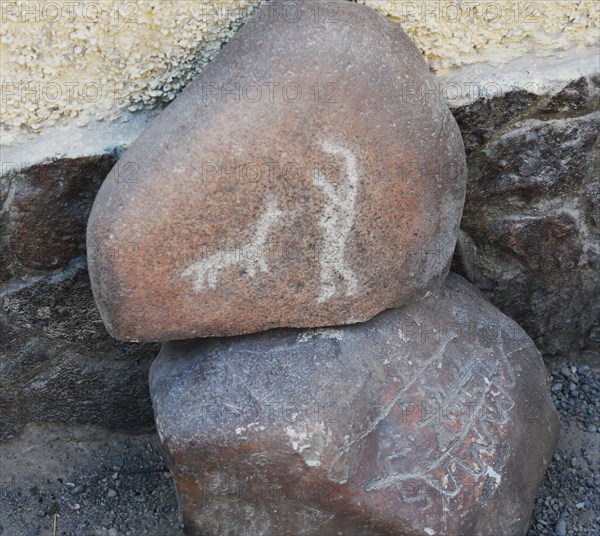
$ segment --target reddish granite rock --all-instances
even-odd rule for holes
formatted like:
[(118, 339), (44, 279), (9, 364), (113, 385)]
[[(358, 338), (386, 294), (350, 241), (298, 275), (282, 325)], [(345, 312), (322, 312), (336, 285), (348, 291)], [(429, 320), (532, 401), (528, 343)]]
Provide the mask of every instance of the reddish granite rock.
[(451, 274), (443, 287), (421, 302), (385, 312), (365, 324), (314, 330), (279, 330), (236, 338), (206, 339), (165, 343), (151, 370), (150, 384), (157, 429), (175, 480), (187, 535), (334, 535), (405, 536), (524, 535), (537, 489), (557, 441), (557, 417), (549, 395), (546, 371), (538, 351), (524, 332), (460, 277)]
[(352, 323), (369, 319), (384, 309), (418, 300), (439, 286), (446, 275), (456, 240), (465, 191), (465, 156), (459, 129), (445, 104), (422, 95), (435, 85), (422, 56), (400, 27), (365, 6), (344, 1), (267, 3), (184, 92), (165, 110), (125, 154), (103, 184), (93, 208), (88, 228), (88, 250), (93, 291), (110, 334), (123, 340), (161, 340), (247, 333), (278, 327), (306, 327)]

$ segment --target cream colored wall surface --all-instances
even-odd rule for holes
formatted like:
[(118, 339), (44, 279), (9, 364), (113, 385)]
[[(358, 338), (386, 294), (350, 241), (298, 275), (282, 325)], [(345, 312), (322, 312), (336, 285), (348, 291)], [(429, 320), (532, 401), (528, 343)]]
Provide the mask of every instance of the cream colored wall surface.
[(217, 53), (223, 42), (227, 41), (260, 0), (224, 0), (212, 3), (193, 0), (72, 1), (32, 0), (15, 2), (2, 0), (0, 5), (2, 26), (0, 48), (2, 87), (1, 111), (5, 142), (10, 140), (10, 132), (21, 127), (38, 131), (64, 120), (79, 119), (82, 125), (91, 118), (113, 117), (127, 110), (132, 112), (155, 107), (158, 103), (173, 100), (178, 93)]
[[(3, 145), (8, 145), (54, 125), (85, 125), (91, 120), (112, 119), (120, 115), (154, 108), (157, 104), (170, 101), (214, 56), (261, 0), (222, 0), (214, 2), (194, 0), (73, 1), (33, 0), (14, 1), (2, 0), (0, 51), (1, 87), (0, 107)], [(499, 65), (528, 54), (544, 57), (559, 51), (598, 46), (600, 31), (600, 2), (586, 0), (572, 1), (448, 1), (360, 0), (401, 24), (423, 52), (432, 69), (442, 74), (455, 68), (480, 63)]]
[(600, 42), (600, 2), (585, 0), (537, 0), (529, 1), (495, 0), (428, 0), (420, 1), (398, 0), (359, 0), (375, 9), (401, 25), (425, 55), (431, 68), (438, 72), (453, 68), (480, 62), (504, 63), (532, 52), (544, 56), (574, 47), (598, 46)]

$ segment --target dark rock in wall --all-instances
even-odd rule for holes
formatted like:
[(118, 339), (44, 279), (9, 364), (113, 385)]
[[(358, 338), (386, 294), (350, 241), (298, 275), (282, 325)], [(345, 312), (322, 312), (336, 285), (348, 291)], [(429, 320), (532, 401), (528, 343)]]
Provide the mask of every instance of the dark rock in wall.
[(15, 259), (23, 266), (38, 270), (49, 270), (63, 267), (72, 259), (85, 253), (85, 228), (93, 200), (104, 178), (116, 162), (116, 154), (105, 154), (93, 157), (65, 158), (41, 163), (25, 168), (3, 163), (3, 167), (9, 171), (3, 176), (4, 187), (2, 212), (7, 221), (7, 229), (3, 234), (4, 247), (8, 246)]
[(144, 431), (152, 428), (153, 424), (149, 397), (147, 376), (150, 365), (158, 351), (157, 345), (126, 344), (115, 340), (106, 332), (94, 303), (87, 274), (85, 259), (74, 259), (66, 270), (53, 273), (24, 276), (0, 288), (0, 308), (6, 314), (0, 317), (0, 410), (3, 414), (0, 429), (0, 441), (14, 437), (28, 422), (48, 422), (90, 424), (100, 424), (113, 430)]
[[(586, 212), (589, 222), (596, 227), (600, 228), (600, 181), (599, 181), (588, 184), (585, 190)], [(597, 151), (596, 156), (599, 162), (594, 168), (600, 172), (600, 151)]]
[(14, 436), (29, 422), (47, 422), (99, 424), (111, 429), (133, 431), (149, 430), (153, 425), (147, 382), (148, 369), (158, 350), (158, 346), (121, 343), (111, 338), (105, 330), (94, 303), (87, 274), (85, 259), (79, 258), (75, 260), (62, 272), (24, 276), (0, 287), (0, 308), (4, 313), (0, 318), (0, 409), (3, 418), (0, 427), (0, 441)]
[(590, 109), (592, 102), (592, 91), (589, 90), (593, 82), (585, 77), (582, 77), (567, 84), (561, 91), (554, 95), (542, 106), (541, 111), (545, 113), (569, 112), (573, 112)]
[(535, 95), (523, 90), (505, 94), (501, 97), (489, 99), (485, 98), (479, 99), (467, 106), (453, 109), (452, 111), (459, 126), (464, 142), (467, 156), (480, 148), (491, 139), (497, 136), (499, 131), (530, 107), (530, 105), (540, 98)]
[(485, 99), (454, 111), (467, 146), (469, 174), (466, 203), (453, 267), (474, 283), (505, 313), (516, 320), (530, 335), (544, 354), (567, 356), (600, 354), (600, 138), (600, 88), (593, 80), (582, 78), (568, 84), (554, 95), (535, 96), (522, 92), (511, 93), (492, 99)]
[(147, 373), (154, 356), (154, 351), (139, 360), (126, 361), (114, 359), (99, 359), (95, 356), (86, 356), (68, 349), (54, 362), (52, 367), (47, 367), (24, 385), (21, 395), (25, 422), (55, 422), (75, 424), (99, 424), (113, 430), (138, 431), (152, 429), (152, 416), (147, 387)]
[(469, 205), (496, 197), (513, 202), (508, 196), (517, 196), (517, 201), (530, 202), (541, 196), (573, 195), (575, 190), (584, 181), (590, 166), (589, 160), (598, 137), (598, 131), (600, 123), (600, 112), (583, 117), (542, 121), (535, 119), (527, 120), (518, 128), (498, 137), (481, 149), (479, 154), (473, 154), (473, 163), (479, 163), (480, 172), (470, 175), (471, 180), (466, 209), (470, 209)]
[(0, 441), (15, 437), (28, 422), (99, 424), (111, 429), (130, 431), (149, 430), (153, 425), (147, 381), (149, 367), (159, 348), (155, 345), (124, 344), (112, 339), (105, 330), (92, 296), (85, 259), (85, 228), (90, 209), (100, 184), (117, 159), (116, 153), (90, 157), (58, 160), (20, 168), (3, 163), (4, 174), (0, 183), (0, 397)]
[(573, 270), (579, 265), (583, 247), (579, 239), (580, 230), (577, 219), (571, 214), (564, 212), (554, 212), (542, 217), (506, 217), (501, 221), (499, 226), (491, 230), (489, 237), (490, 242), (509, 249), (518, 256), (528, 269), (546, 272), (551, 272)]
[(107, 335), (92, 296), (85, 258), (79, 257), (71, 262), (64, 270), (42, 274), (26, 275), (12, 280), (0, 289), (0, 304), (11, 319), (11, 324), (17, 328), (26, 329), (61, 341), (75, 343), (94, 352), (112, 352), (119, 344)]

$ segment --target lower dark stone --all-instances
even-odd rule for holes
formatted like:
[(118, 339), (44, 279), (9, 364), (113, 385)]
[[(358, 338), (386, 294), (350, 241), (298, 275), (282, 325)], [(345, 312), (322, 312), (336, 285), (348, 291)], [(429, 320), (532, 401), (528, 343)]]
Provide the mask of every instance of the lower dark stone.
[(527, 528), (537, 490), (558, 438), (557, 416), (551, 401), (546, 369), (535, 346), (525, 333), (459, 276), (451, 275), (442, 288), (418, 303), (384, 312), (366, 323), (314, 330), (279, 330), (236, 338), (200, 339), (165, 343), (151, 370), (150, 383), (159, 440), (176, 482), (186, 535), (332, 536), (342, 534), (349, 536), (435, 535), (454, 536), (482, 534), (523, 535)]

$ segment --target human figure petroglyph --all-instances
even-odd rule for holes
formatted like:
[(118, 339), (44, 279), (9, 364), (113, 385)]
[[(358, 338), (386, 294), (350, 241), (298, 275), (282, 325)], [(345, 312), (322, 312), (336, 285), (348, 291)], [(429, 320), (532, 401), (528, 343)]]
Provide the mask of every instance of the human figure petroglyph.
[(265, 246), (270, 233), (283, 216), (283, 212), (279, 210), (277, 200), (270, 198), (267, 203), (251, 235), (253, 239), (242, 248), (256, 252), (255, 255), (228, 256), (225, 251), (217, 252), (205, 258), (201, 258), (190, 266), (182, 273), (182, 277), (193, 277), (195, 290), (201, 292), (207, 287), (211, 289), (216, 288), (219, 272), (235, 265), (239, 265), (250, 277), (254, 277), (258, 271), (263, 272), (268, 272), (269, 268), (266, 258)]
[(356, 293), (358, 285), (357, 279), (353, 271), (347, 265), (344, 257), (347, 240), (354, 222), (355, 214), (355, 207), (359, 178), (359, 171), (356, 157), (348, 148), (330, 141), (325, 141), (322, 145), (324, 152), (331, 155), (343, 158), (345, 165), (341, 186), (336, 186), (334, 181), (330, 181), (322, 174), (320, 169), (316, 169), (314, 175), (314, 182), (324, 193), (327, 199), (323, 215), (319, 222), (323, 232), (325, 255), (321, 255), (320, 261), (321, 279), (321, 291), (317, 300), (320, 304), (332, 299), (336, 292), (336, 276), (341, 277), (346, 286), (346, 296), (350, 296)]

